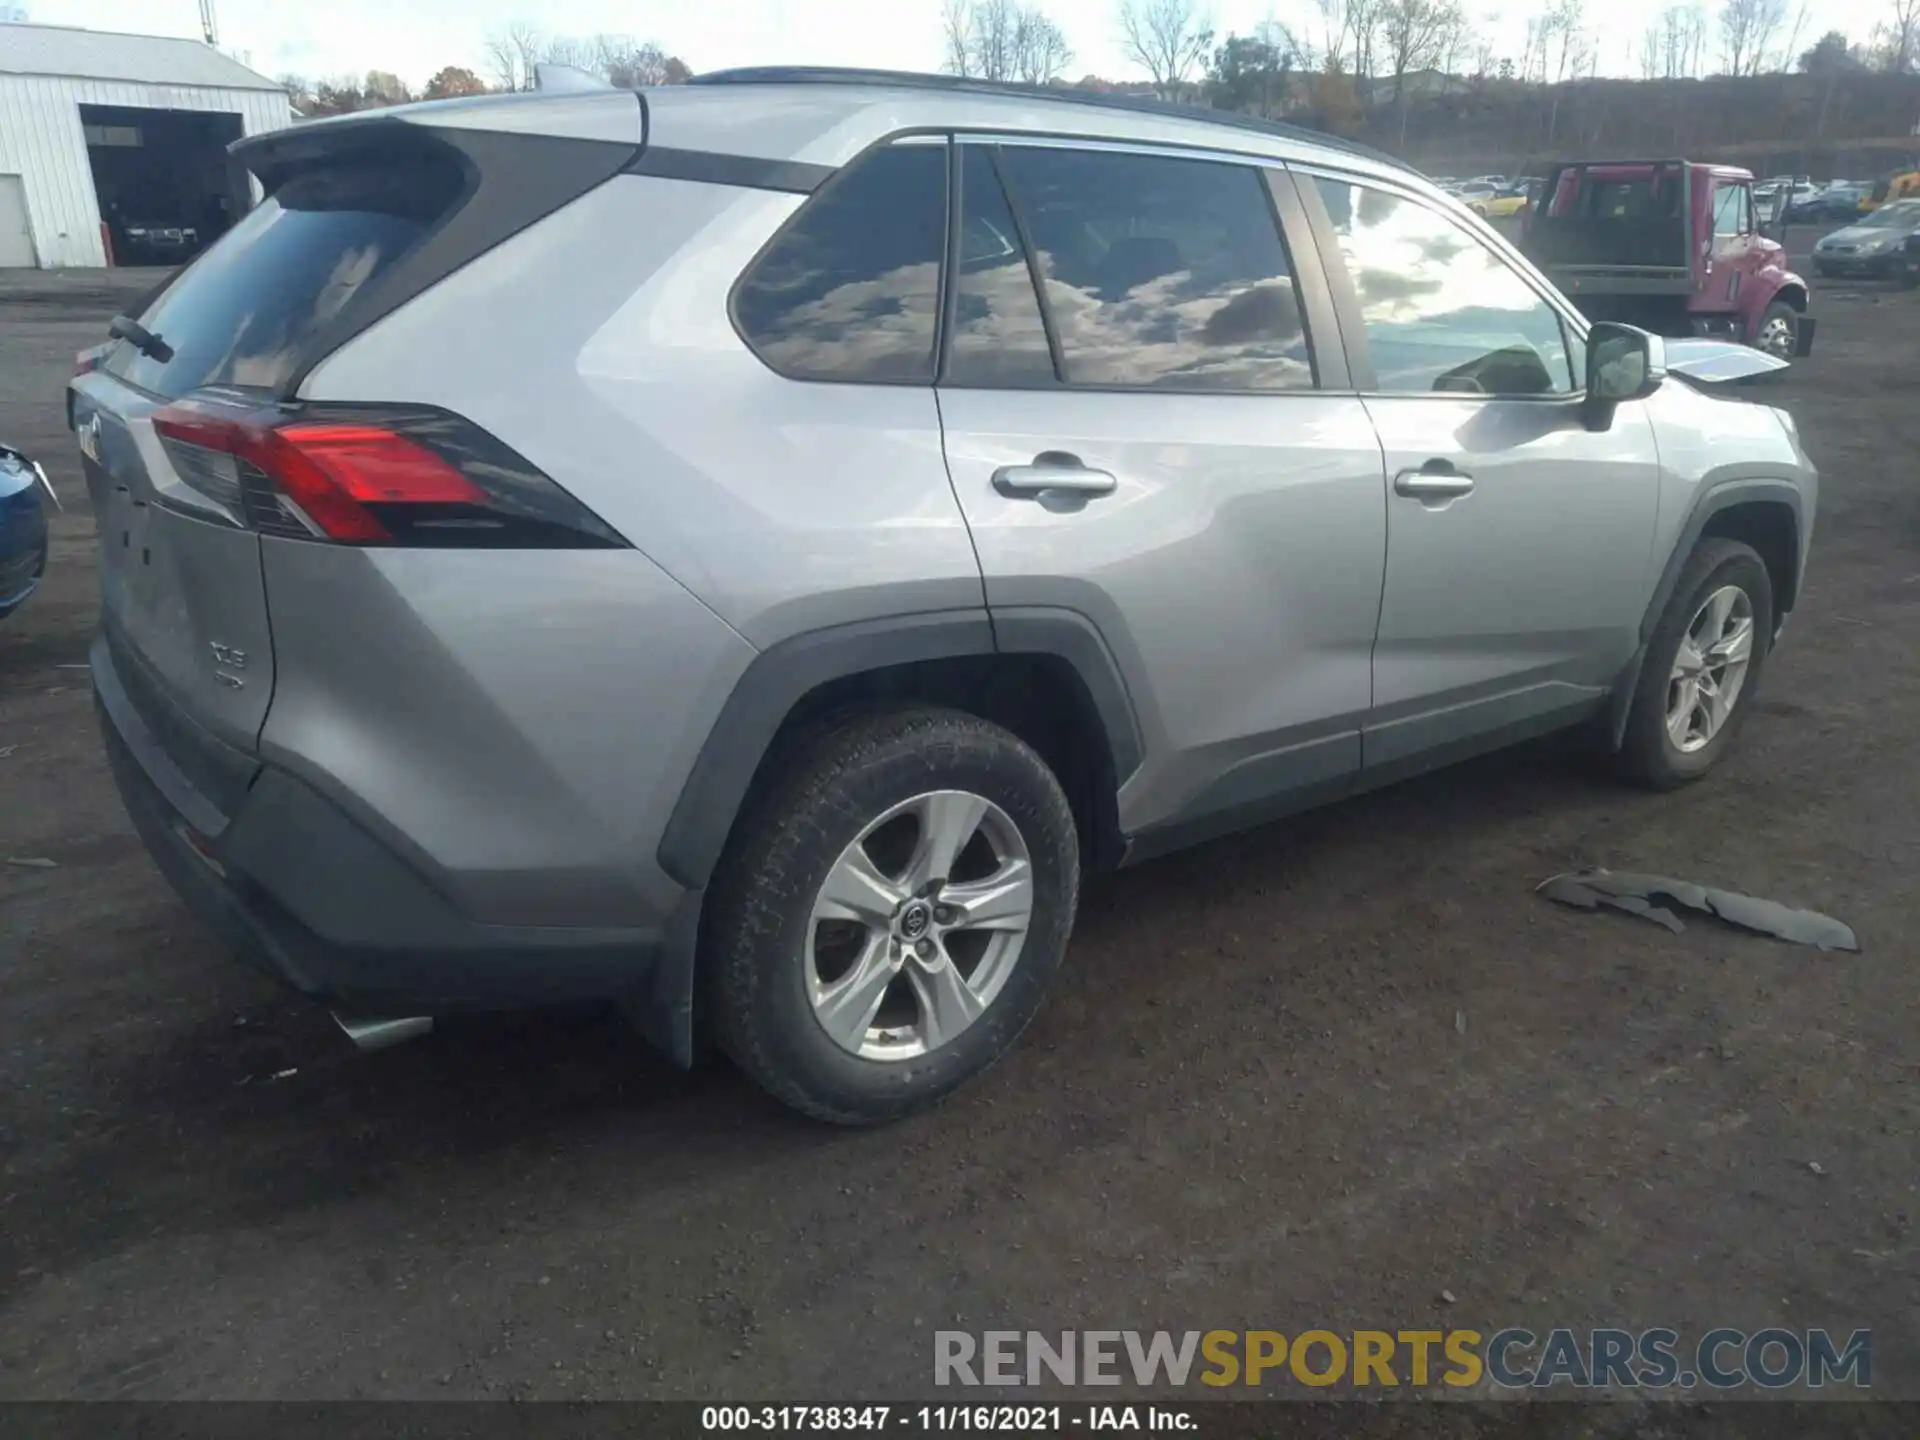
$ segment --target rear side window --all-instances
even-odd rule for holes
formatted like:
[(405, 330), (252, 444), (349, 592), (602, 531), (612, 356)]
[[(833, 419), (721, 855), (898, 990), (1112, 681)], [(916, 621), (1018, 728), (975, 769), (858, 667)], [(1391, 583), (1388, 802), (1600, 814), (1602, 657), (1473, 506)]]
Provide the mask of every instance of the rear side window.
[(1238, 392), (1312, 388), (1315, 374), (1289, 260), (1263, 180), (1253, 168), (1207, 161), (1106, 151), (1007, 146), (998, 158), (1039, 263), (1067, 383), (1088, 386)]
[(946, 228), (947, 155), (944, 145), (896, 145), (873, 153), (840, 174), (795, 216), (741, 278), (734, 296), (734, 316), (744, 339), (768, 367), (794, 380), (932, 384)]
[(155, 359), (122, 342), (110, 353), (105, 368), (135, 385), (171, 398), (209, 384), (283, 388), (294, 375), (303, 346), (458, 205), (464, 180), (457, 164), (421, 158), (335, 165), (294, 174), (165, 290), (141, 322), (171, 349), (170, 359)]

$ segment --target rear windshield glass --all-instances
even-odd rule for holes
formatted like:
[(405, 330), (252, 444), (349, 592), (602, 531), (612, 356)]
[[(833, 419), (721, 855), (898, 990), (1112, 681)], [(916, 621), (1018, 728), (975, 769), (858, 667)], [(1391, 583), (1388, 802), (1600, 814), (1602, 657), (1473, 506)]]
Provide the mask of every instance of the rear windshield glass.
[[(1672, 176), (1662, 177), (1657, 185), (1653, 176), (1619, 180), (1587, 179), (1580, 189), (1577, 213), (1604, 219), (1677, 218), (1682, 187)], [(1576, 214), (1576, 207), (1568, 203), (1564, 189), (1553, 210), (1556, 215)]]
[(301, 347), (422, 237), (459, 199), (462, 175), (454, 164), (413, 159), (328, 167), (294, 174), (168, 287), (141, 320), (173, 352), (165, 361), (141, 353), (128, 343), (116, 345), (104, 368), (144, 389), (173, 398), (210, 383), (281, 388), (292, 378)]

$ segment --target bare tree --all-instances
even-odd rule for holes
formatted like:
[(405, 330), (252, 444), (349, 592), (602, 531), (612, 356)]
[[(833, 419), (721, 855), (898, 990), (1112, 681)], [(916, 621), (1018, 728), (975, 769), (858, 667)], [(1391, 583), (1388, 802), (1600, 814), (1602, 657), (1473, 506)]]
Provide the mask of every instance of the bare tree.
[(1352, 43), (1354, 72), (1359, 76), (1372, 76), (1378, 73), (1378, 60), (1385, 19), (1387, 0), (1346, 0), (1347, 28)]
[(1890, 15), (1875, 31), (1876, 52), (1879, 63), (1888, 73), (1905, 74), (1920, 69), (1920, 0), (1891, 0)]
[(534, 88), (537, 66), (545, 57), (547, 41), (538, 28), (524, 21), (516, 21), (486, 36), (483, 47), (487, 67), (499, 90), (510, 92), (526, 91)]
[(1473, 31), (1463, 37), (1463, 44), (1471, 45), (1472, 59), (1472, 79), (1482, 84), (1497, 74), (1500, 60), (1496, 43), (1491, 34), (1485, 31)]
[(967, 78), (971, 73), (972, 0), (944, 0), (942, 16), (944, 56), (943, 67), (950, 74)]
[(537, 63), (570, 67), (591, 74), (598, 69), (599, 53), (594, 40), (585, 37), (553, 36), (546, 39), (537, 58)]
[(1706, 13), (1698, 4), (1670, 6), (1662, 15), (1663, 45), (1664, 57), (1663, 64), (1665, 79), (1696, 77), (1703, 68), (1708, 27)]
[(1542, 16), (1530, 16), (1525, 23), (1525, 41), (1517, 77), (1525, 85), (1545, 80), (1548, 31), (1546, 17)]
[(1585, 0), (1552, 0), (1542, 17), (1546, 28), (1543, 60), (1549, 67), (1547, 78), (1555, 85), (1585, 75), (1594, 56), (1593, 38), (1585, 24)]
[(1118, 14), (1123, 54), (1148, 71), (1158, 92), (1165, 98), (1177, 98), (1196, 66), (1203, 65), (1212, 45), (1213, 31), (1194, 0), (1120, 0)]
[(1018, 12), (1014, 30), (1013, 65), (1015, 76), (1026, 84), (1050, 84), (1073, 60), (1073, 52), (1058, 24), (1036, 7), (1024, 7)]
[(1809, 17), (1810, 0), (1800, 0), (1794, 12), (1792, 25), (1783, 44), (1779, 46), (1768, 69), (1784, 72), (1791, 71), (1795, 58), (1800, 54), (1800, 45)]
[(1382, 11), (1381, 32), (1400, 116), (1401, 147), (1405, 146), (1411, 97), (1406, 81), (1409, 74), (1424, 69), (1444, 68), (1441, 61), (1458, 45), (1465, 17), (1454, 0), (1388, 0)]
[(622, 89), (635, 89), (669, 83), (671, 59), (657, 43), (639, 41), (628, 35), (601, 34), (593, 38), (593, 68), (611, 84)]
[(1051, 83), (1072, 60), (1073, 53), (1060, 26), (1039, 7), (1016, 0), (945, 0), (943, 7), (944, 69), (955, 75), (999, 81), (1016, 80), (1034, 84)]
[(1756, 75), (1763, 69), (1775, 35), (1786, 18), (1787, 0), (1723, 0), (1719, 14), (1723, 62), (1729, 74), (1736, 76)]

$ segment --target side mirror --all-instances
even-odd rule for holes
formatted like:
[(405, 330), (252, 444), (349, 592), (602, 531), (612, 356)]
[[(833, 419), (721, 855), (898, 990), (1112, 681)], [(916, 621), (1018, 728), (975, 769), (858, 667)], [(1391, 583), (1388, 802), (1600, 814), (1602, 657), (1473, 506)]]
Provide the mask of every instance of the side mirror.
[(1598, 431), (1609, 429), (1617, 406), (1652, 394), (1666, 378), (1665, 342), (1659, 337), (1632, 326), (1611, 322), (1597, 322), (1591, 328), (1587, 339), (1585, 417), (1588, 428)]

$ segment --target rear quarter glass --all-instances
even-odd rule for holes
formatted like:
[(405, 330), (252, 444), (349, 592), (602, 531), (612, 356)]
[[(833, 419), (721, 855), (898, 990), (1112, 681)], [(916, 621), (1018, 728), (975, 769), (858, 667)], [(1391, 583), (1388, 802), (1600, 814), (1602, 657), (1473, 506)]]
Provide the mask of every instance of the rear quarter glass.
[(225, 238), (167, 286), (141, 321), (167, 348), (153, 356), (122, 342), (110, 352), (103, 368), (145, 391), (176, 398), (205, 385), (245, 386), (280, 392), (294, 376), (303, 344), (337, 316), (459, 204), (465, 182), (458, 160), (427, 155), (398, 155), (322, 164), (290, 175)]

